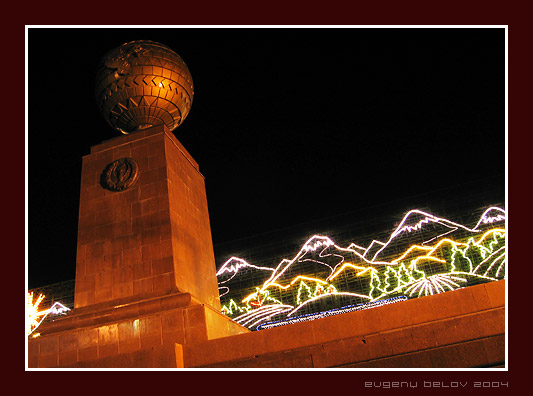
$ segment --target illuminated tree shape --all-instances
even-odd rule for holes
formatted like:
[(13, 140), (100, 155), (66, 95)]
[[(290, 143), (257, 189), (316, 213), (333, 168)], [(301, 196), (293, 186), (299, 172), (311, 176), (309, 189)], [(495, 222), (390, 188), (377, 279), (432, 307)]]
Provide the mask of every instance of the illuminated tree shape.
[(314, 297), (310, 287), (302, 280), (300, 283), (297, 294), (297, 302), (296, 300), (297, 305), (299, 305), (304, 302)]
[(421, 280), (422, 279), (426, 277), (426, 275), (423, 271), (419, 270), (418, 271), (417, 265), (415, 260), (413, 260), (409, 266), (408, 268), (411, 278), (415, 281)]
[(473, 238), (470, 238), (467, 243), (467, 246), (465, 250), (465, 257), (468, 257), (472, 263), (476, 263), (482, 260), (484, 255), (483, 256), (482, 252), (486, 253), (490, 253), (490, 250), (485, 248), (481, 245), (477, 243), (476, 242)]
[(401, 286), (406, 285), (414, 281), (414, 279), (411, 275), (410, 273), (411, 272), (406, 269), (404, 263), (400, 264), (400, 265), (397, 273), (399, 285)]
[(249, 311), (251, 309), (248, 307), (241, 307), (232, 299), (231, 299), (228, 305), (229, 306), (223, 305), (221, 309), (224, 314), (228, 315), (232, 315), (236, 312), (241, 313)]
[(452, 268), (452, 272), (459, 272), (472, 273), (473, 268), (472, 263), (469, 258), (465, 256), (465, 252), (466, 248), (462, 249), (455, 245), (452, 249), (452, 263), (451, 261)]
[(473, 238), (470, 238), (468, 241), (467, 246), (464, 252), (464, 256), (469, 259), (472, 264), (473, 268), (474, 268), (480, 263), (484, 260), (485, 256), (490, 255), (490, 250), (481, 244), (475, 242)]
[(268, 290), (258, 290), (259, 295), (260, 294), (263, 301), (263, 302), (267, 303), (282, 304), (281, 301), (278, 300), (270, 296), (270, 291)]
[(382, 288), (382, 287), (379, 275), (378, 275), (377, 271), (372, 271), (371, 274), (370, 287), (369, 296), (374, 299), (378, 298), (380, 296), (385, 292)]
[(489, 242), (489, 247), (491, 252), (495, 251), (500, 248), (500, 247), (505, 246), (506, 239), (505, 238), (505, 232), (493, 232), (493, 237), (490, 243)]
[(398, 273), (394, 270), (392, 266), (389, 266), (385, 272), (385, 293), (389, 293), (396, 289), (399, 285)]
[(483, 258), (494, 252), (504, 246), (505, 246), (505, 232), (502, 230), (492, 230), (494, 231), (489, 231), (480, 238), (475, 244), (482, 250), (482, 254)]

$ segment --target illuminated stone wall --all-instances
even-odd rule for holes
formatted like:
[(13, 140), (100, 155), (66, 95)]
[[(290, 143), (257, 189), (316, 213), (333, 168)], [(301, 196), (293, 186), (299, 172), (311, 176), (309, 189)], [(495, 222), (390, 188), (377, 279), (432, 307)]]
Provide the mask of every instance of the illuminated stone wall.
[(415, 298), (401, 303), (327, 317), (315, 320), (253, 332), (233, 337), (227, 337), (185, 346), (183, 352), (185, 367), (237, 368), (242, 367), (317, 368), (425, 368), (504, 367), (506, 358), (505, 335), (505, 280), (481, 284), (449, 292)]

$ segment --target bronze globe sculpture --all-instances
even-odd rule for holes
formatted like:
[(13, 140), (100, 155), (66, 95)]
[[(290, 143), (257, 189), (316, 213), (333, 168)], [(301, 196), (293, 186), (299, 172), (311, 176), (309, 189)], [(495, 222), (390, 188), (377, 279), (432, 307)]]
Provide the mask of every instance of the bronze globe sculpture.
[(164, 124), (172, 131), (181, 124), (188, 114), (192, 104), (194, 92), (192, 77), (185, 63), (179, 55), (165, 45), (153, 41), (143, 40), (126, 43), (110, 51), (102, 59), (97, 67), (95, 93), (98, 106), (106, 121), (114, 128), (126, 134), (150, 127)]

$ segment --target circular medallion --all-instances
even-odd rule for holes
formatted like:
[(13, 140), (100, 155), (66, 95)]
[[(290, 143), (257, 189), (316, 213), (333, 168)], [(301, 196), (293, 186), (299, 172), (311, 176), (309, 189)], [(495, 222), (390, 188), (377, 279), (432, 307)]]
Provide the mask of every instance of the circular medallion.
[(123, 191), (131, 187), (136, 181), (138, 177), (138, 163), (132, 158), (121, 158), (109, 164), (104, 171), (101, 178), (102, 186), (107, 189), (113, 191)]

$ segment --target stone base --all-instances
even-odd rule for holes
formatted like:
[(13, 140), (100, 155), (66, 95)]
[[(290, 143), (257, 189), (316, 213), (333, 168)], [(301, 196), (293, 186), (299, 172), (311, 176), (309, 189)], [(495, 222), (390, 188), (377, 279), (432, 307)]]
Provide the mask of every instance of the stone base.
[(505, 281), (501, 280), (448, 292), (366, 310), (352, 312), (306, 322), (257, 331), (237, 336), (217, 339), (184, 346), (185, 365), (189, 367), (214, 368), (242, 367), (267, 368), (431, 368), (500, 367), (505, 364)]
[(73, 310), (64, 318), (42, 325), (39, 329), (41, 336), (28, 340), (28, 366), (33, 368), (72, 367), (138, 367), (142, 368), (149, 367), (184, 367), (182, 346), (191, 343), (197, 343), (221, 337), (249, 332), (246, 328), (240, 326), (209, 306), (195, 301), (189, 293), (177, 293), (141, 301), (116, 300), (112, 303), (97, 304)]
[(29, 341), (29, 367), (152, 367), (157, 368), (172, 367), (213, 368), (270, 367), (315, 368), (333, 367), (354, 368), (427, 368), (504, 367), (506, 355), (505, 340), (505, 281), (502, 280), (426, 297), (422, 297), (398, 303), (260, 331), (251, 332), (208, 306), (197, 302), (187, 293), (179, 293), (137, 302), (122, 301), (114, 306), (95, 306), (74, 310), (65, 318), (39, 327), (42, 336)]

